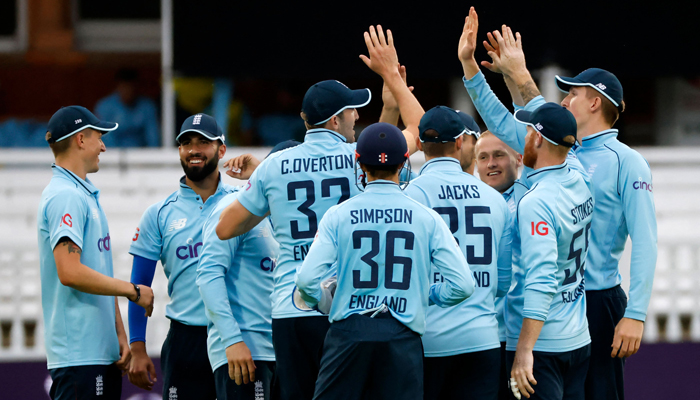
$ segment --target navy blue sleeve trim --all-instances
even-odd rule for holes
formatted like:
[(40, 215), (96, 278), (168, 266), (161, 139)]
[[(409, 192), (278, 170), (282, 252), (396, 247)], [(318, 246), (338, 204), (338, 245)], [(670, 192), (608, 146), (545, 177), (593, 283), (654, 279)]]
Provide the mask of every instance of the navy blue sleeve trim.
[(620, 183), (621, 167), (621, 163), (620, 158), (618, 153), (607, 145), (603, 145), (615, 154), (617, 158), (618, 162), (618, 168), (617, 187), (617, 192), (618, 196), (621, 195), (620, 188)]

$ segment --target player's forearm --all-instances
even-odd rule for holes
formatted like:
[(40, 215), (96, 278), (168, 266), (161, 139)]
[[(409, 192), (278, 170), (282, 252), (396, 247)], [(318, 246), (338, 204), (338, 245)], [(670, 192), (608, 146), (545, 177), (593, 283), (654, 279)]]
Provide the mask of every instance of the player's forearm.
[(115, 296), (115, 323), (117, 335), (120, 342), (127, 343), (127, 339), (120, 310), (118, 303), (118, 300)]
[(425, 112), (415, 96), (411, 92), (397, 70), (384, 78), (384, 81), (391, 91), (399, 106), (401, 117), (405, 125), (407, 130), (417, 136), (419, 132), (418, 128), (421, 118)]
[(524, 102), (521, 94), (517, 86), (513, 80), (508, 76), (504, 75), (504, 79), (507, 88), (511, 96), (511, 98), (514, 104), (521, 107), (524, 107), (526, 103)]
[(121, 296), (129, 298), (133, 298), (136, 294), (134, 287), (131, 283), (110, 277), (102, 274), (90, 268), (79, 262), (63, 262), (57, 265), (59, 278), (62, 284), (85, 293), (100, 295), (115, 296)]
[(207, 317), (211, 320), (221, 336), (222, 344), (226, 347), (242, 340), (240, 328), (233, 314), (224, 277), (220, 270), (223, 267), (209, 266), (199, 266), (196, 282), (203, 300)]
[(526, 128), (517, 123), (510, 112), (503, 104), (493, 92), (485, 79), (483, 73), (479, 73), (471, 79), (464, 79), (464, 85), (468, 92), (477, 111), (484, 121), (490, 131), (505, 143), (519, 153), (522, 153), (524, 149), (524, 140), (526, 133)]
[(513, 81), (516, 86), (522, 100), (523, 104), (526, 104), (533, 99), (541, 94), (531, 75), (527, 69), (523, 68), (522, 70), (517, 71), (508, 77)]
[(542, 328), (544, 324), (544, 321), (536, 320), (528, 318), (524, 318), (517, 344), (516, 351), (532, 351), (541, 332)]
[(381, 122), (388, 123), (392, 125), (397, 126), (399, 121), (400, 112), (398, 108), (383, 106), (379, 120)]
[(632, 253), (630, 267), (630, 278), (629, 301), (625, 311), (624, 317), (637, 320), (645, 321), (648, 307), (650, 301), (657, 258), (657, 245), (655, 240), (634, 240), (638, 238), (632, 238)]
[(472, 57), (471, 59), (467, 61), (463, 61), (462, 64), (464, 75), (464, 77), (468, 80), (472, 79), (474, 76), (480, 72), (480, 69), (475, 59)]

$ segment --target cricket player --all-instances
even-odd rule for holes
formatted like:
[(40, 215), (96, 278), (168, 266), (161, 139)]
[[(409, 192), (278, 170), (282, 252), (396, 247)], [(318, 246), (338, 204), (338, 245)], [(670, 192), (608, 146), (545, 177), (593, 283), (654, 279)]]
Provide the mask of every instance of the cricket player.
[[(574, 146), (574, 152), (591, 177), (592, 191), (596, 200), (596, 208), (591, 228), (591, 249), (586, 272), (586, 293), (592, 343), (590, 368), (587, 375), (586, 393), (587, 399), (613, 399), (624, 398), (624, 359), (639, 351), (646, 314), (650, 298), (657, 255), (657, 231), (651, 173), (648, 163), (640, 154), (617, 140), (618, 131), (612, 128), (624, 109), (623, 90), (619, 80), (611, 73), (601, 69), (591, 68), (572, 78), (556, 77), (558, 88), (569, 93), (561, 104), (572, 112), (577, 122), (578, 144)], [(511, 78), (519, 90), (524, 102), (539, 96), (539, 92), (525, 65), (520, 35), (505, 27), (503, 33), (493, 32), (500, 47), (499, 54), (492, 52), (493, 64)], [(629, 301), (620, 286), (621, 280), (618, 264), (628, 235), (632, 241)]]
[(101, 137), (117, 128), (118, 124), (98, 120), (89, 110), (80, 106), (61, 107), (50, 119), (46, 139), (54, 155), (53, 177), (43, 192), (37, 216), (42, 299), (48, 369), (53, 381), (49, 393), (51, 399), (120, 399), (122, 386), (121, 371), (128, 369), (131, 356), (116, 297), (123, 296), (140, 306), (138, 313), (150, 316), (153, 306), (153, 291), (146, 285), (136, 285), (113, 278), (111, 240), (106, 216), (99, 203), (99, 191), (86, 176), (99, 170), (99, 155), (106, 150)]
[[(375, 399), (423, 399), (423, 355), (420, 337), (426, 330), (425, 312), (430, 302), (443, 307), (457, 305), (474, 292), (474, 284), (469, 267), (442, 218), (435, 211), (404, 195), (398, 184), (399, 171), (409, 155), (400, 130), (391, 124), (375, 123), (365, 129), (359, 137), (357, 148), (357, 161), (368, 178), (365, 192), (329, 210), (322, 219), (316, 237), (295, 280), (302, 297), (310, 307), (316, 307), (322, 299), (321, 281), (332, 272), (337, 272), (337, 286), (329, 317), (331, 324), (325, 343), (314, 399), (359, 399), (365, 396)], [(431, 263), (442, 278), (435, 283), (431, 275)]]
[[(275, 285), (272, 295), (272, 327), (278, 378), (283, 399), (309, 399), (313, 397), (325, 335), (330, 325), (327, 317), (318, 312), (298, 310), (293, 303), (294, 275), (307, 255), (321, 219), (330, 207), (343, 202), (359, 193), (354, 170), (354, 124), (359, 117), (357, 109), (370, 103), (371, 94), (368, 89), (352, 90), (337, 81), (323, 81), (312, 86), (303, 98), (301, 115), (308, 129), (302, 145), (270, 155), (257, 167), (240, 196), (222, 211), (216, 233), (220, 239), (227, 240), (245, 233), (257, 225), (269, 214), (280, 249), (280, 255), (274, 274)], [(387, 41), (382, 30), (371, 27), (371, 33), (365, 33), (367, 44), (381, 46), (387, 55), (385, 83), (390, 86), (402, 112), (416, 107), (421, 110), (410, 115), (422, 115), (422, 109), (401, 76), (395, 49)], [(406, 145), (410, 153), (414, 152), (420, 116), (403, 120), (407, 127), (396, 146)]]
[[(213, 117), (205, 114), (196, 114), (185, 120), (176, 139), (179, 145), (180, 161), (185, 174), (180, 181), (180, 188), (162, 201), (152, 205), (145, 211), (137, 228), (129, 251), (134, 257), (131, 280), (135, 283), (150, 283), (153, 279), (157, 261), (160, 260), (167, 278), (170, 301), (166, 307), (166, 315), (170, 320), (170, 328), (161, 352), (161, 368), (163, 372), (163, 399), (175, 394), (181, 398), (216, 399), (214, 376), (207, 356), (207, 328), (208, 322), (202, 298), (196, 284), (196, 271), (199, 259), (202, 254), (202, 226), (219, 200), (236, 189), (223, 183), (217, 167), (226, 150), (224, 134)], [(156, 377), (153, 364), (145, 349), (146, 321), (132, 306), (129, 311), (130, 340), (133, 357), (129, 374), (130, 381), (141, 388), (151, 390)]]
[[(473, 139), (459, 114), (448, 107), (438, 106), (426, 112), (421, 119), (419, 148), (425, 153), (426, 161), (420, 171), (420, 176), (412, 181), (405, 191), (408, 196), (440, 214), (448, 225), (471, 269), (475, 283), (475, 292), (471, 297), (457, 306), (444, 309), (430, 306), (426, 318), (426, 330), (422, 338), (424, 350), (424, 383), (425, 399), (497, 399), (500, 367), (500, 346), (494, 299), (505, 295), (510, 287), (512, 269), (510, 248), (511, 234), (511, 216), (505, 201), (499, 193), (470, 174), (463, 171), (460, 161), (467, 140)], [(430, 272), (430, 283), (440, 283), (444, 278), (434, 266)]]
[[(509, 147), (487, 129), (480, 136), (475, 147), (477, 171), (481, 180), (501, 193), (507, 204), (511, 217), (512, 236), (510, 246), (513, 263), (517, 263), (520, 257), (520, 246), (519, 237), (514, 231), (515, 214), (518, 202), (529, 188), (523, 180), (518, 178), (519, 169), (522, 165), (522, 156)], [(508, 385), (510, 375), (506, 367), (506, 347), (505, 306), (505, 297), (496, 297), (495, 304), (496, 316), (498, 323), (498, 332), (501, 349), (501, 368), (498, 386), (499, 392), (498, 396), (499, 400), (513, 399), (512, 393)]]
[(465, 127), (466, 131), (463, 141), (459, 159), (462, 171), (474, 175), (475, 167), (475, 146), (481, 134), (481, 131), (478, 125), (472, 116), (459, 110), (455, 110), (460, 118)]
[(521, 246), (520, 262), (514, 268), (513, 284), (506, 298), (507, 356), (514, 392), (533, 399), (584, 399), (584, 383), (590, 355), (590, 336), (587, 323), (584, 275), (594, 203), (593, 197), (583, 177), (568, 167), (567, 154), (575, 142), (576, 122), (571, 113), (556, 103), (546, 103), (533, 112), (521, 110), (515, 113), (516, 120), (529, 126), (522, 162), (534, 171), (527, 173), (531, 188), (522, 198), (517, 207), (516, 224)]
[(217, 237), (215, 231), (221, 212), (239, 196), (240, 192), (235, 192), (221, 199), (205, 222), (203, 230), (203, 244), (197, 272), (197, 284), (205, 306), (206, 314), (210, 322), (208, 329), (208, 353), (216, 384), (217, 400), (244, 399), (255, 400), (270, 399), (275, 365), (274, 349), (272, 344), (271, 305), (269, 301), (273, 286), (273, 275), (280, 247), (273, 237), (272, 226), (267, 218), (246, 234), (224, 241)]

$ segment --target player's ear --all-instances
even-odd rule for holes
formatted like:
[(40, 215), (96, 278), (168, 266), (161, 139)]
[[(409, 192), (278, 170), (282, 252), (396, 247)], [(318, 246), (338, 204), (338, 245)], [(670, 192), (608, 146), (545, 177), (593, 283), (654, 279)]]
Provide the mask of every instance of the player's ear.
[(223, 158), (225, 155), (227, 149), (225, 144), (222, 143), (219, 147), (218, 150), (218, 156), (219, 160), (223, 159)]
[(463, 145), (465, 135), (461, 135), (455, 140), (455, 144), (456, 150), (461, 150)]
[(419, 151), (423, 151), (423, 145), (421, 141), (417, 138), (415, 139), (416, 141), (416, 146)]

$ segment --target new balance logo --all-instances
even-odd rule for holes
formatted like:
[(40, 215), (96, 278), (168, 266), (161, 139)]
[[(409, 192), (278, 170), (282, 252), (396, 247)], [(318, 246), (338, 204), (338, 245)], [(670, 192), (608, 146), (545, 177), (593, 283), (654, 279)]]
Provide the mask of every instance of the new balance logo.
[(181, 229), (185, 227), (187, 219), (183, 218), (184, 219), (177, 219), (172, 221), (169, 226), (167, 232), (171, 232), (172, 231)]
[(596, 85), (595, 86), (602, 90), (606, 90), (606, 86), (604, 84), (600, 83), (599, 83)]
[(75, 125), (76, 124), (82, 123), (82, 119), (76, 119), (75, 121)]
[(193, 125), (199, 125), (201, 122), (202, 115), (201, 114), (197, 114), (196, 116), (195, 114), (193, 121)]
[(379, 156), (379, 161), (382, 163), (386, 163), (388, 159), (387, 155), (385, 153), (381, 153)]
[(543, 130), (543, 127), (541, 123), (537, 123), (536, 125), (535, 123), (535, 128), (539, 131)]

